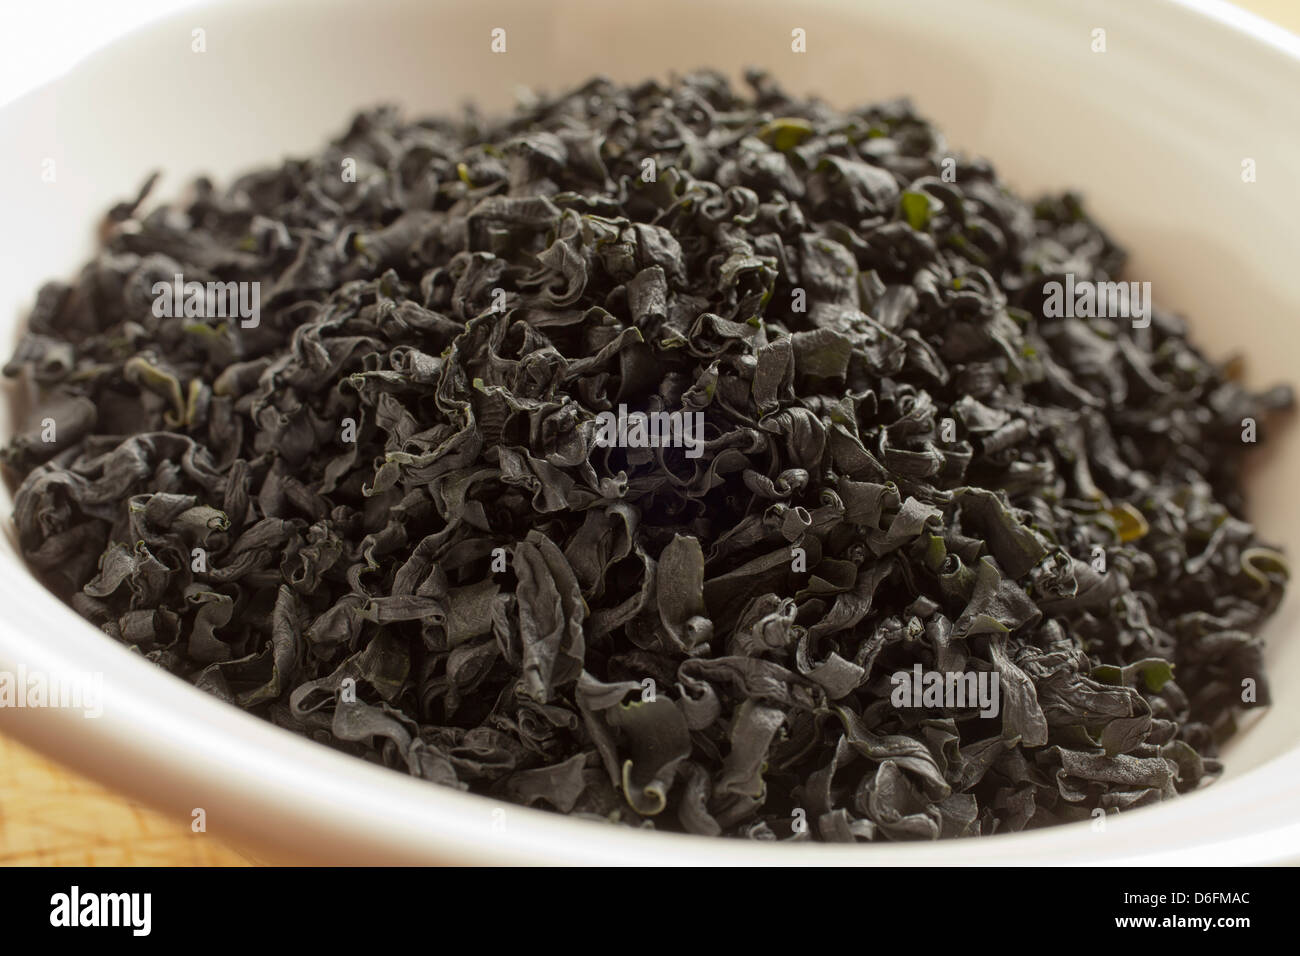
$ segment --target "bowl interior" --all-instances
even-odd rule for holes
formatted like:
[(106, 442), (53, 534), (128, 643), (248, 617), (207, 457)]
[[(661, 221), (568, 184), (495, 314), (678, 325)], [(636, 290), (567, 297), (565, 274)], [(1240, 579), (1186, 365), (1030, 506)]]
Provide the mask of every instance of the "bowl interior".
[[(488, 110), (508, 109), (520, 85), (557, 90), (599, 72), (626, 81), (708, 66), (737, 77), (746, 65), (766, 66), (786, 87), (842, 106), (906, 94), (945, 130), (954, 149), (987, 156), (1021, 193), (1078, 188), (1114, 237), (1132, 252), (1129, 278), (1151, 280), (1155, 301), (1183, 312), (1208, 355), (1244, 355), (1252, 385), (1295, 380), (1297, 232), (1292, 215), (1300, 166), (1300, 63), (1296, 49), (1249, 35), (1179, 3), (1126, 4), (1121, 0), (1032, 4), (1002, 0), (780, 3), (769, 0), (661, 0), (654, 4), (453, 0), (434, 5), (372, 0), (362, 8), (337, 0), (216, 4), (161, 21), (97, 55), (57, 82), (0, 110), (0, 193), (8, 220), (0, 235), (0, 338), (6, 353), (41, 281), (71, 275), (91, 251), (97, 217), (156, 169), (165, 171), (159, 194), (172, 197), (198, 172), (218, 177), (313, 148), (343, 129), (355, 108), (394, 101), (413, 113), (454, 109), (471, 100)], [(117, 648), (32, 583), (7, 534), (0, 542), (0, 588), (9, 608), (0, 627), (0, 667), (41, 660), (104, 669), (114, 709), (100, 723), (0, 711), (5, 728), (120, 785), (139, 790), (142, 766), (157, 799), (183, 808), (200, 783), (229, 803), (236, 832), (307, 854), (306, 837), (270, 833), (276, 812), (343, 765), (267, 736), (289, 737), (205, 698)], [(389, 859), (403, 855), (396, 820), (419, 830), (404, 845), (413, 859), (458, 855), (450, 830), (481, 811), (476, 800), (358, 769), (357, 779), (329, 799), (378, 801), (389, 817), (333, 824), (355, 838), (359, 853)], [(1300, 647), (1294, 639), (1297, 599), (1294, 594), (1271, 624), (1269, 657), (1276, 704), (1246, 726), (1227, 752), (1226, 800), (1232, 780), (1280, 760), (1294, 782), (1300, 732)], [(1277, 428), (1253, 467), (1251, 513), (1267, 538), (1300, 555), (1300, 509), (1294, 507), (1294, 476), (1300, 469), (1300, 433)], [(502, 854), (565, 857), (555, 834), (587, 834), (547, 815), (519, 810), (523, 836)], [(212, 782), (217, 769), (248, 764), (250, 746), (272, 748), (279, 761), (256, 767), (271, 780), (234, 778), (225, 791)], [(945, 858), (997, 859), (1000, 839), (947, 848)], [(1064, 836), (1026, 834), (1020, 846), (1060, 847)], [(506, 29), (506, 53), (490, 51), (491, 30)], [(791, 52), (791, 31), (806, 30), (807, 53)], [(634, 852), (653, 855), (669, 845), (657, 835)], [(156, 726), (165, 707), (179, 708), (171, 731)], [(182, 739), (177, 729), (202, 716), (204, 730)], [(193, 30), (205, 30), (206, 52), (192, 51)], [(1256, 182), (1242, 182), (1245, 159), (1255, 160)], [(1106, 30), (1106, 52), (1093, 52), (1096, 28)], [(47, 159), (55, 163), (55, 182), (41, 181)]]

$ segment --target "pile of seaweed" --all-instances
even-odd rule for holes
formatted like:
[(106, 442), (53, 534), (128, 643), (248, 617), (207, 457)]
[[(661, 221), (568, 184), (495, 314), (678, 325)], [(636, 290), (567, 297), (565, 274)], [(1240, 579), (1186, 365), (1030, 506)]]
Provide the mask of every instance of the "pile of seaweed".
[[(1029, 203), (1008, 192), (988, 163), (952, 154), (937, 131), (901, 100), (843, 112), (786, 94), (757, 72), (743, 94), (714, 73), (624, 87), (599, 78), (561, 96), (537, 96), (510, 118), (405, 120), (393, 109), (368, 110), (320, 154), (241, 176), (223, 191), (200, 179), (184, 201), (143, 211), (148, 189), (108, 214), (101, 251), (72, 282), (45, 285), (8, 373), (34, 382), (33, 427), (8, 445), (20, 546), (43, 581), (107, 634), (200, 688), (302, 734), (428, 780), (511, 801), (638, 826), (768, 839), (893, 840), (1013, 831), (1151, 804), (1198, 787), (1219, 772), (1216, 749), (1242, 709), (1269, 701), (1257, 631), (1281, 600), (1287, 567), (1242, 517), (1243, 430), (1292, 402), (1288, 389), (1252, 395), (1192, 347), (1181, 319), (1156, 309), (1149, 322), (1044, 316), (1044, 284), (1117, 280), (1125, 257), (1069, 194)], [(703, 415), (703, 454), (597, 442), (597, 416), (618, 409)], [(896, 707), (894, 674), (923, 670), (998, 676), (1000, 712), (982, 717), (977, 704)], [(185, 281), (259, 283), (260, 318), (156, 314), (157, 288)]]

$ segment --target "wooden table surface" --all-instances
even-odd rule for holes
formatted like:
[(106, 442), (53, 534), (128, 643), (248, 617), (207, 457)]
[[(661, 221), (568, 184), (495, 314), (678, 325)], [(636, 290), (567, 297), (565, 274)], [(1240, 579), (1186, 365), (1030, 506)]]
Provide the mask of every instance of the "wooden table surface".
[(253, 861), (205, 833), (192, 833), (187, 822), (166, 817), (56, 764), (12, 739), (0, 737), (0, 865), (105, 866), (251, 866)]
[[(253, 858), (204, 833), (192, 833), (187, 820), (168, 818), (50, 761), (13, 740), (0, 736), (0, 865), (145, 866), (255, 866)], [(1300, 33), (1300, 0), (1239, 0), (1238, 5)]]

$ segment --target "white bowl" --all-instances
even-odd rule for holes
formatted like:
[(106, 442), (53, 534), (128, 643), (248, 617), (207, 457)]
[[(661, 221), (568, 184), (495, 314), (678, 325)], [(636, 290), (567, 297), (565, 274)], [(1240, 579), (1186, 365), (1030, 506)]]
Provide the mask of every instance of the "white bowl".
[[(90, 253), (93, 226), (110, 203), (132, 194), (148, 169), (166, 170), (162, 193), (174, 194), (199, 171), (221, 176), (324, 143), (363, 105), (395, 100), (416, 111), (453, 108), (471, 97), (487, 108), (505, 108), (520, 83), (556, 89), (600, 72), (626, 81), (709, 65), (735, 75), (746, 65), (766, 66), (794, 92), (815, 92), (841, 106), (907, 93), (966, 151), (986, 155), (1021, 192), (1079, 187), (1102, 222), (1133, 252), (1131, 276), (1152, 280), (1156, 302), (1184, 311), (1210, 354), (1244, 353), (1254, 385), (1296, 378), (1297, 183), (1300, 176), (1300, 40), (1224, 4), (1209, 2), (938, 0), (783, 3), (772, 0), (658, 0), (653, 4), (520, 0), (418, 3), (279, 0), (220, 4), (170, 18), (114, 44), (50, 85), (0, 110), (0, 209), (0, 314), (8, 343), (41, 280), (71, 275)], [(814, 845), (707, 839), (603, 826), (452, 791), (365, 763), (276, 728), (200, 692), (107, 639), (36, 584), (6, 539), (0, 549), (0, 670), (99, 671), (105, 676), (103, 715), (91, 720), (72, 710), (0, 709), (0, 730), (125, 792), (186, 816), (203, 807), (209, 831), (272, 859), (341, 862), (845, 863), (894, 865), (951, 863), (1258, 863), (1300, 860), (1300, 646), (1295, 639), (1299, 586), (1273, 622), (1269, 657), (1276, 702), (1230, 746), (1225, 778), (1197, 794), (1114, 818), (1101, 834), (1085, 824), (936, 844)], [(1259, 455), (1252, 509), (1266, 536), (1300, 555), (1300, 510), (1294, 507), (1300, 436), (1293, 427)], [(488, 51), (493, 27), (507, 28), (508, 53)], [(795, 27), (807, 30), (808, 53), (790, 52)], [(206, 30), (207, 53), (190, 50), (194, 28)], [(1256, 160), (1258, 182), (1241, 181), (1244, 158)], [(1106, 30), (1107, 52), (1091, 52), (1095, 28)], [(46, 158), (56, 161), (56, 183), (39, 178)]]

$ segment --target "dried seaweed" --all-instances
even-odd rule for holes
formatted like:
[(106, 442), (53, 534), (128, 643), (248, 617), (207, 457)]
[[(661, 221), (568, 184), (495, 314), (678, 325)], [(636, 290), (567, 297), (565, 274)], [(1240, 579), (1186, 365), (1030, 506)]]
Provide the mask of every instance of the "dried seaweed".
[[(741, 94), (712, 72), (627, 88), (600, 78), (561, 96), (537, 97), (511, 117), (406, 121), (393, 109), (368, 110), (320, 154), (241, 176), (224, 191), (201, 179), (184, 201), (144, 211), (149, 188), (108, 216), (101, 253), (71, 282), (46, 284), (7, 374), (27, 377), (37, 397), (31, 427), (8, 443), (20, 547), (40, 579), (106, 633), (200, 688), (302, 734), (419, 777), (505, 800), (639, 826), (766, 839), (898, 840), (1012, 831), (1146, 805), (1198, 787), (1219, 772), (1216, 749), (1241, 709), (1269, 701), (1257, 631), (1280, 601), (1288, 570), (1242, 517), (1243, 431), (1292, 401), (1286, 388), (1253, 395), (1190, 345), (1181, 319), (1155, 308), (1145, 323), (1048, 315), (1047, 283), (1116, 281), (1125, 256), (1069, 193), (1030, 204), (1010, 193), (986, 162), (956, 155), (905, 101), (845, 111), (788, 96), (760, 73)], [(898, 706), (898, 675), (916, 671), (994, 681), (997, 714), (938, 701)], [(703, 422), (698, 446), (599, 441), (602, 416), (623, 410)], [(259, 313), (212, 315), (211, 300), (158, 312), (157, 293), (178, 277), (201, 283), (257, 283)]]

